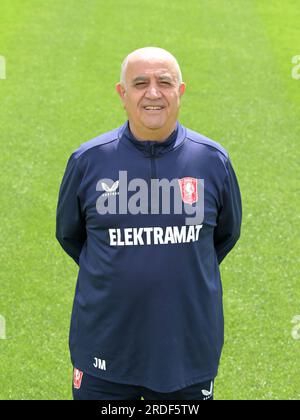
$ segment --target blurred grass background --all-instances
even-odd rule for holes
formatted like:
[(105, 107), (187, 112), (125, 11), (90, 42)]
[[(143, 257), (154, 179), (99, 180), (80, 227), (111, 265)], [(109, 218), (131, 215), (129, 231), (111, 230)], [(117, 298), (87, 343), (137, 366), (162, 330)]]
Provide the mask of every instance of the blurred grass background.
[(178, 58), (188, 90), (183, 98), (180, 121), (186, 126), (202, 133), (221, 143), (230, 153), (242, 191), (244, 215), (242, 236), (238, 245), (222, 265), (226, 333), (224, 350), (215, 387), (216, 399), (300, 399), (300, 342), (291, 338), (292, 318), (300, 312), (299, 263), (299, 126), (300, 81), (292, 78), (292, 57), (300, 54), (300, 1), (236, 0), (143, 1), (131, 0), (50, 0), (0, 0), (0, 55), (6, 58), (6, 80), (0, 80), (0, 166), (1, 170), (0, 273), (0, 311), (7, 323), (7, 340), (0, 340), (0, 399), (71, 399), (71, 368), (68, 349), (68, 328), (77, 272), (76, 266), (64, 253), (55, 239), (55, 214), (58, 190), (68, 157), (82, 143), (123, 123), (125, 115), (114, 88), (123, 58), (132, 50), (145, 46), (159, 46), (171, 51)]

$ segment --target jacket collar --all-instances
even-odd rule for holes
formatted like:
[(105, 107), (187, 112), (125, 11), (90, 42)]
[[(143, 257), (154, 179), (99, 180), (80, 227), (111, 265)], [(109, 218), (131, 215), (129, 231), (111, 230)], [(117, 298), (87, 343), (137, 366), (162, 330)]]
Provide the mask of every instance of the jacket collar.
[(121, 142), (130, 147), (135, 147), (147, 156), (155, 156), (157, 157), (176, 148), (182, 144), (185, 138), (186, 134), (186, 129), (177, 121), (175, 129), (169, 137), (163, 141), (141, 141), (135, 138), (130, 130), (129, 121), (125, 121), (127, 122), (119, 128), (119, 138)]

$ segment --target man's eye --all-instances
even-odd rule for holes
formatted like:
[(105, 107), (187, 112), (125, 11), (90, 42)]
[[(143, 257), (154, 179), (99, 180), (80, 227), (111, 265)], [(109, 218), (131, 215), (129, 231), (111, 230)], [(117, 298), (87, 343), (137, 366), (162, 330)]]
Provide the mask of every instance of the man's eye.
[(136, 83), (135, 86), (143, 86), (147, 84), (144, 82), (138, 82), (140, 83)]

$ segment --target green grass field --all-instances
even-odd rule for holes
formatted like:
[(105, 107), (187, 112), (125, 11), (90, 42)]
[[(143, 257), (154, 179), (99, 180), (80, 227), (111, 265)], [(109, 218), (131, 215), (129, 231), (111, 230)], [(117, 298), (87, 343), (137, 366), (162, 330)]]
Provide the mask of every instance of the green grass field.
[(122, 124), (126, 116), (113, 88), (119, 77), (120, 63), (127, 53), (139, 47), (153, 45), (169, 49), (179, 60), (188, 89), (183, 99), (180, 119), (183, 124), (220, 142), (230, 153), (242, 190), (244, 214), (242, 236), (238, 245), (222, 264), (226, 337), (215, 393), (216, 399), (300, 399), (300, 341), (292, 338), (292, 318), (300, 313), (299, 242), (300, 81), (292, 77), (292, 57), (300, 54), (300, 0), (193, 0), (185, 1), (131, 0), (50, 0), (0, 0), (0, 55), (6, 59), (6, 79), (0, 79), (1, 198), (0, 245), (0, 314), (6, 318), (6, 339), (0, 339), (0, 399), (71, 399), (71, 367), (68, 349), (68, 328), (77, 272), (76, 265), (63, 252), (55, 238), (55, 215), (58, 190), (68, 157), (81, 143)]

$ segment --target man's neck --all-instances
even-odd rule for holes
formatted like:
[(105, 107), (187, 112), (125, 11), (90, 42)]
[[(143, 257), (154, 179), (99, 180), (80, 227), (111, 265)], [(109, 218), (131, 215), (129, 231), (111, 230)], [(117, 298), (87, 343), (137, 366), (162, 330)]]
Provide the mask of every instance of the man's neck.
[(156, 129), (150, 130), (152, 129), (146, 130), (141, 130), (137, 129), (134, 125), (129, 122), (129, 127), (132, 134), (137, 140), (144, 141), (155, 141), (162, 142), (166, 140), (174, 131), (176, 128), (176, 121), (173, 126), (155, 130)]

